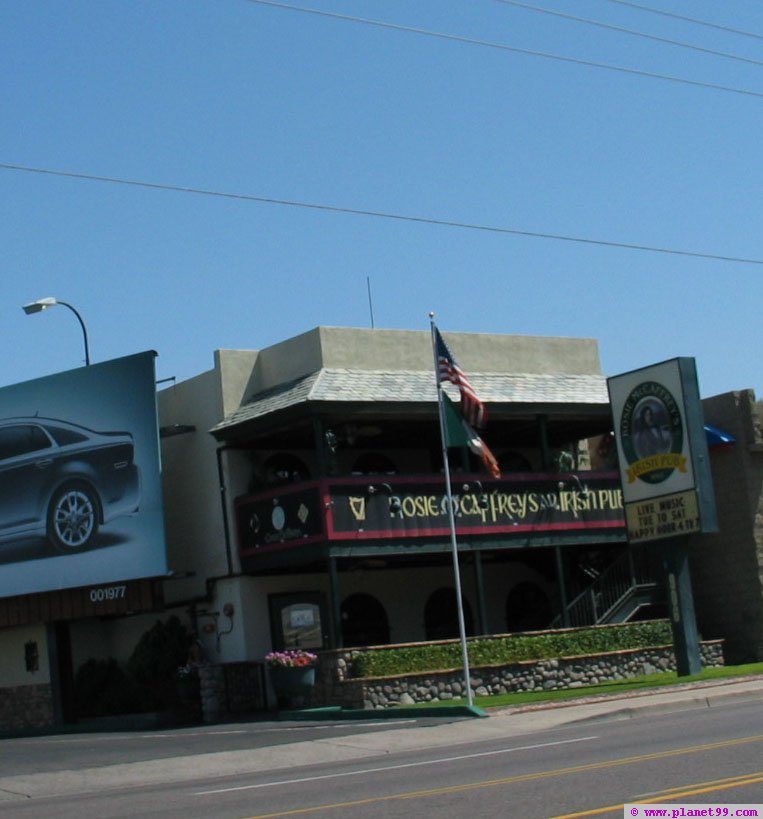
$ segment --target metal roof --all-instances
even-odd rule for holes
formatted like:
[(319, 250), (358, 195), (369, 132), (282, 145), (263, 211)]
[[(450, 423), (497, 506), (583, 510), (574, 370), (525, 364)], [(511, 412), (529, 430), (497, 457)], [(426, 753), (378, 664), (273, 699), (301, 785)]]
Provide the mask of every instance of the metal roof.
[[(327, 402), (370, 403), (376, 402), (391, 404), (437, 401), (434, 372), (430, 371), (378, 371), (324, 368), (301, 378), (254, 395), (237, 410), (212, 428), (212, 432), (222, 431), (300, 404)], [(592, 374), (577, 375), (557, 374), (475, 374), (469, 376), (470, 382), (481, 399), (488, 404), (579, 404), (607, 405), (609, 401), (605, 376)], [(457, 390), (446, 384), (447, 391), (457, 398)]]

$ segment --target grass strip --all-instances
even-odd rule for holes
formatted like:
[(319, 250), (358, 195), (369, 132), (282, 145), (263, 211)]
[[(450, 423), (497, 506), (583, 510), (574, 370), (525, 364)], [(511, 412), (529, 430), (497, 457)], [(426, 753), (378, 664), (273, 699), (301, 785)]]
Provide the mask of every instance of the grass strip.
[[(664, 672), (613, 681), (602, 684), (555, 690), (535, 692), (522, 692), (474, 697), (474, 705), (487, 710), (494, 708), (503, 708), (520, 705), (566, 700), (599, 695), (616, 694), (627, 692), (679, 685), (694, 682), (736, 678), (763, 674), (763, 662), (743, 665), (714, 667), (705, 669), (698, 674), (680, 677), (674, 672)], [(455, 698), (451, 700), (441, 700), (416, 705), (421, 708), (449, 705), (465, 705), (465, 698)]]

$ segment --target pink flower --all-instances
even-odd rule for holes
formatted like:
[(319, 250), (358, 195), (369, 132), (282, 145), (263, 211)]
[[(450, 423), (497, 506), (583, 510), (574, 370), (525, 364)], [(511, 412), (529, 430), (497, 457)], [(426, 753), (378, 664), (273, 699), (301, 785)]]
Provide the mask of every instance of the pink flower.
[(289, 650), (269, 652), (264, 658), (266, 663), (272, 668), (307, 667), (315, 665), (318, 659), (317, 655), (309, 651), (298, 649), (289, 649)]

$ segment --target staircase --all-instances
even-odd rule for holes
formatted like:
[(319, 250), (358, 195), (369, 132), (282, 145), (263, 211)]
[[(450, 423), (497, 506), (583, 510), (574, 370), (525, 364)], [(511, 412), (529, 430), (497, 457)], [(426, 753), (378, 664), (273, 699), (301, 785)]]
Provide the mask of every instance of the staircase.
[(588, 586), (567, 604), (566, 609), (555, 617), (549, 627), (575, 627), (608, 623), (621, 623), (629, 621), (643, 608), (664, 603), (663, 584), (657, 580), (658, 572), (644, 549), (631, 548), (608, 567)]

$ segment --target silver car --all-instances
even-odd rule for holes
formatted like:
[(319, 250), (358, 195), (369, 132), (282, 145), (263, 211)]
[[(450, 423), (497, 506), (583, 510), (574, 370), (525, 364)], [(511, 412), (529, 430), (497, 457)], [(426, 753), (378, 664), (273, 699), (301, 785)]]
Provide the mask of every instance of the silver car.
[(137, 512), (140, 499), (140, 474), (134, 460), (134, 441), (130, 432), (97, 432), (75, 424), (52, 418), (29, 417), (0, 419), (0, 541), (18, 540), (33, 536), (45, 536), (59, 552), (67, 554), (81, 551), (91, 546), (99, 527), (117, 517)]

